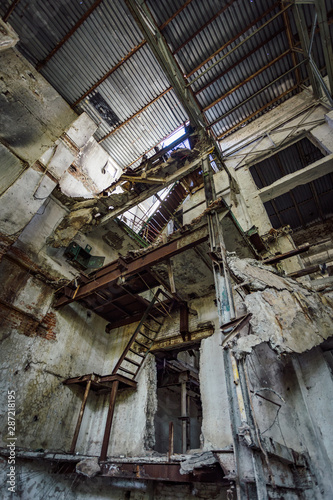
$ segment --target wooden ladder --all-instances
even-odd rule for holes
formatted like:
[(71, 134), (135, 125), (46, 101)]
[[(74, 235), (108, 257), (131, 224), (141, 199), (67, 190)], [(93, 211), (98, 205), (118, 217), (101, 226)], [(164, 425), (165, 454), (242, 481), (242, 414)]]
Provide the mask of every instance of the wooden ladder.
[[(100, 457), (100, 461), (106, 461), (107, 457), (107, 452), (111, 430), (116, 398), (119, 384), (117, 377), (126, 378), (132, 383), (138, 374), (163, 324), (165, 318), (169, 313), (173, 305), (173, 300), (168, 307), (160, 300), (161, 294), (168, 298), (171, 297), (159, 287), (154, 296), (125, 348), (123, 353), (114, 368), (111, 377), (115, 378), (112, 384), (107, 418)], [(157, 313), (162, 320), (156, 318)]]

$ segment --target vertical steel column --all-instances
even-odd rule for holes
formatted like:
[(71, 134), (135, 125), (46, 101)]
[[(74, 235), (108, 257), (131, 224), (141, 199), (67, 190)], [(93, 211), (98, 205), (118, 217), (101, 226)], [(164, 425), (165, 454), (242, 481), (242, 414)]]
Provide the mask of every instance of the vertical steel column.
[(188, 433), (187, 432), (188, 428), (188, 424), (187, 422), (188, 418), (187, 407), (187, 374), (180, 376), (181, 386), (181, 411), (182, 433), (182, 453), (185, 454), (187, 450)]
[(108, 412), (104, 435), (103, 440), (100, 459), (102, 461), (106, 461), (107, 457), (107, 453), (109, 442), (114, 411), (116, 397), (118, 389), (119, 381), (117, 380), (112, 383), (112, 387), (110, 395), (109, 407)]
[(75, 453), (75, 449), (80, 429), (86, 404), (90, 389), (91, 385), (91, 379), (87, 381), (84, 396), (82, 402), (80, 411), (78, 419), (73, 438), (70, 450), (70, 453), (73, 454)]
[[(239, 375), (237, 361), (228, 349), (223, 349), (223, 355), (226, 385), (229, 403), (229, 410), (233, 440), (234, 452), (236, 463), (236, 487), (238, 500), (268, 500), (265, 478), (262, 469), (261, 456), (250, 448), (255, 445), (252, 421), (251, 410), (246, 397), (245, 388)], [(211, 251), (215, 253), (218, 258), (213, 264), (213, 269), (218, 313), (220, 326), (235, 318), (235, 308), (233, 298), (231, 282), (226, 259), (226, 250), (224, 242), (222, 228), (216, 212), (211, 212), (208, 216), (208, 227)], [(216, 199), (216, 194), (212, 172), (208, 156), (203, 162), (204, 187), (207, 206)]]

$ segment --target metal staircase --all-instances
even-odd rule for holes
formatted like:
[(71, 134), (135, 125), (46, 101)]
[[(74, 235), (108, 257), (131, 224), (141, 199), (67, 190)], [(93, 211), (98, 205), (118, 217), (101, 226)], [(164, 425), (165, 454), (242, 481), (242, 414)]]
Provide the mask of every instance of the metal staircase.
[(188, 193), (181, 183), (179, 183), (174, 185), (164, 200), (160, 200), (160, 205), (147, 221), (140, 231), (139, 234), (144, 240), (150, 243), (154, 242), (166, 226), (170, 220), (174, 217), (178, 207), (182, 204)]
[[(156, 337), (160, 331), (165, 318), (172, 309), (174, 302), (173, 298), (162, 289), (158, 288), (142, 317), (140, 321), (113, 370), (111, 374), (102, 376), (92, 373), (64, 380), (62, 384), (69, 385), (76, 385), (85, 386), (85, 390), (78, 419), (71, 446), (70, 453), (74, 454), (86, 404), (90, 390), (94, 390), (97, 394), (101, 393), (110, 392), (109, 406), (100, 456), (101, 461), (105, 461), (107, 457), (107, 453), (117, 393), (119, 389), (131, 388), (135, 389), (137, 385), (135, 379), (139, 372), (153, 344)], [(167, 299), (164, 301), (160, 300), (162, 295)]]
[[(160, 331), (163, 324), (163, 319), (168, 315), (172, 305), (167, 306), (159, 299), (163, 295), (169, 298), (169, 296), (159, 287), (129, 341), (123, 353), (113, 370), (112, 375), (124, 375), (131, 380), (135, 379), (143, 364), (145, 359), (151, 348), (155, 339)], [(161, 317), (162, 315), (162, 320), (155, 317), (156, 312)]]

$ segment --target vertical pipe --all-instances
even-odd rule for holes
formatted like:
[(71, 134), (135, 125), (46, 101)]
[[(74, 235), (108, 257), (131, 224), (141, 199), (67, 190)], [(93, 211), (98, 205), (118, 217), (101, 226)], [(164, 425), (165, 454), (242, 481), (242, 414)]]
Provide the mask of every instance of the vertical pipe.
[(169, 438), (168, 455), (168, 459), (169, 463), (171, 461), (171, 457), (174, 453), (174, 425), (172, 421), (170, 421), (169, 424)]
[(102, 461), (106, 461), (109, 441), (112, 423), (114, 411), (116, 397), (118, 389), (119, 381), (117, 380), (112, 383), (112, 387), (110, 395), (109, 407), (108, 412), (104, 435), (103, 440), (100, 459)]
[(181, 406), (182, 428), (182, 453), (186, 454), (187, 448), (187, 394), (186, 381), (183, 380), (181, 383)]
[(84, 396), (82, 402), (81, 407), (76, 426), (71, 446), (70, 451), (71, 455), (75, 453), (75, 449), (79, 433), (82, 421), (85, 408), (91, 385), (91, 379), (87, 381)]

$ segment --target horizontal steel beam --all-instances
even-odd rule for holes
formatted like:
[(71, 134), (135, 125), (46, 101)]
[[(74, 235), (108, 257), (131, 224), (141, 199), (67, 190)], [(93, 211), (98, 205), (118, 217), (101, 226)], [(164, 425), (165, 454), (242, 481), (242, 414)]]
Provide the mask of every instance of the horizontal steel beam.
[(81, 285), (74, 298), (63, 295), (56, 301), (55, 307), (59, 307), (84, 298), (85, 297), (117, 282), (120, 277), (124, 278), (138, 273), (149, 267), (175, 256), (208, 240), (207, 226), (205, 224), (195, 230), (189, 231), (182, 235), (178, 238), (164, 244), (129, 262), (126, 262), (122, 259), (113, 262), (93, 275), (90, 281)]

